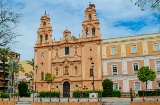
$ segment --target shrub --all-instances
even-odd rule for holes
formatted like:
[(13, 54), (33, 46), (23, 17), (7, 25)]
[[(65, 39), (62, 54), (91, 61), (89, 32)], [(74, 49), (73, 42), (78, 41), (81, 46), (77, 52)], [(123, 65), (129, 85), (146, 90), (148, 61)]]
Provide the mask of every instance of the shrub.
[(17, 92), (13, 94), (15, 95), (13, 96), (18, 96), (19, 94), (19, 92)]
[[(74, 98), (78, 98), (79, 96), (79, 98), (83, 97), (84, 98), (88, 98), (90, 93), (94, 92), (92, 91), (74, 91), (72, 94)], [(102, 93), (102, 90), (96, 90), (95, 93), (100, 93), (98, 94)]]
[(32, 93), (33, 92), (27, 91), (26, 97), (30, 97)]
[(26, 96), (28, 96), (28, 92), (27, 94), (28, 90), (28, 86), (26, 82), (21, 82), (18, 86), (19, 94), (21, 97)]
[(113, 90), (112, 96), (115, 97), (121, 97), (121, 92), (118, 90)]
[(9, 98), (9, 94), (7, 93), (0, 93), (0, 97), (3, 98), (1, 97), (5, 98)]
[(107, 79), (106, 79), (102, 82), (103, 90), (102, 96), (105, 97), (111, 97), (113, 92), (113, 82), (111, 80)]
[(152, 91), (154, 90), (150, 91), (144, 91), (140, 90), (142, 91), (138, 91), (138, 95), (140, 96), (144, 96), (142, 95), (147, 96), (160, 96), (160, 91), (156, 90)]

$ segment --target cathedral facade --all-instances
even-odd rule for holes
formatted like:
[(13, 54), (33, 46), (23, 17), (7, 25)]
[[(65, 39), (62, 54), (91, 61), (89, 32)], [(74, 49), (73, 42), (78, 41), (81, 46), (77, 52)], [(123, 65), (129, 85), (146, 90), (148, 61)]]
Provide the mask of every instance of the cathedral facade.
[[(59, 41), (52, 40), (52, 30), (53, 32), (52, 27), (50, 23), (50, 17), (46, 14), (45, 14), (41, 17), (41, 21), (40, 26), (38, 30), (37, 40), (34, 49), (34, 62), (36, 67), (34, 75), (35, 75), (34, 81), (35, 83), (35, 90), (42, 91), (59, 91), (63, 93), (65, 93), (69, 91), (82, 90), (93, 90), (93, 88), (96, 90), (102, 90), (102, 76), (103, 78), (102, 69), (102, 49), (101, 42), (102, 42), (99, 24), (101, 24), (96, 16), (95, 4), (89, 4), (85, 11), (85, 17), (82, 23), (82, 36), (79, 38), (74, 37), (68, 29), (64, 30), (62, 39)], [(52, 74), (55, 75), (55, 80), (51, 83), (47, 83), (45, 80), (45, 75), (47, 72)]]

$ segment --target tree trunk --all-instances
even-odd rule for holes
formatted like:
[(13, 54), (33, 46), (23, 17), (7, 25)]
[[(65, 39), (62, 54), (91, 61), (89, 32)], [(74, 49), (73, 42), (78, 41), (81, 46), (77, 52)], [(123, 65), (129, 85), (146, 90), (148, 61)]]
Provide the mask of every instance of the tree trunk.
[(148, 82), (146, 80), (146, 91), (147, 89)]
[(3, 93), (5, 93), (5, 61), (1, 61), (3, 62), (3, 69), (4, 79), (3, 88), (4, 86), (3, 90)]

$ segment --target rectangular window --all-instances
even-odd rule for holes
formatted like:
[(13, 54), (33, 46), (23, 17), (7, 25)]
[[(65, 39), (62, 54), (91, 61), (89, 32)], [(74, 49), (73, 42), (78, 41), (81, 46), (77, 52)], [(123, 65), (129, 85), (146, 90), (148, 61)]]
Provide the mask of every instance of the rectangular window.
[(156, 61), (156, 68), (157, 72), (160, 72), (160, 61)]
[(160, 50), (160, 45), (158, 43), (154, 43), (153, 46), (154, 49), (152, 50), (156, 51)]
[(140, 90), (140, 82), (135, 82), (135, 90)]
[(65, 55), (69, 55), (69, 47), (65, 47)]
[(116, 53), (116, 49), (117, 48), (113, 47), (111, 49), (111, 55), (115, 55), (117, 52)]
[(136, 45), (132, 45), (131, 48), (131, 53), (137, 53), (137, 46)]
[(93, 76), (93, 69), (90, 69), (90, 76)]
[(44, 80), (44, 74), (45, 73), (41, 72), (41, 80)]
[(112, 65), (112, 67), (113, 75), (117, 75), (117, 65)]
[(113, 90), (118, 90), (118, 83), (113, 83)]
[(133, 68), (134, 74), (137, 74), (138, 70), (138, 63), (133, 63)]

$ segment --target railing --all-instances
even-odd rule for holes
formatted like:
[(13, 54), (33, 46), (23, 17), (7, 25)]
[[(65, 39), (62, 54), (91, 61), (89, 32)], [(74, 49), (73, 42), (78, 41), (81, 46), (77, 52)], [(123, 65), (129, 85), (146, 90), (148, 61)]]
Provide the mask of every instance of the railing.
[(33, 94), (33, 102), (101, 102), (102, 100), (102, 93), (98, 93), (98, 96), (94, 98), (85, 97), (82, 93), (78, 93), (78, 97), (73, 97), (73, 92), (70, 91), (70, 92), (63, 93), (59, 91), (58, 94), (59, 95), (55, 95), (50, 92), (52, 91), (50, 91), (47, 96), (41, 96), (38, 92), (34, 93)]
[[(136, 102), (147, 101), (160, 101), (160, 89), (149, 89), (145, 90), (147, 89), (137, 91), (137, 93), (135, 93), (135, 91), (135, 90), (130, 89), (130, 94), (131, 102), (136, 101)], [(135, 94), (135, 98), (133, 94), (134, 92)]]

